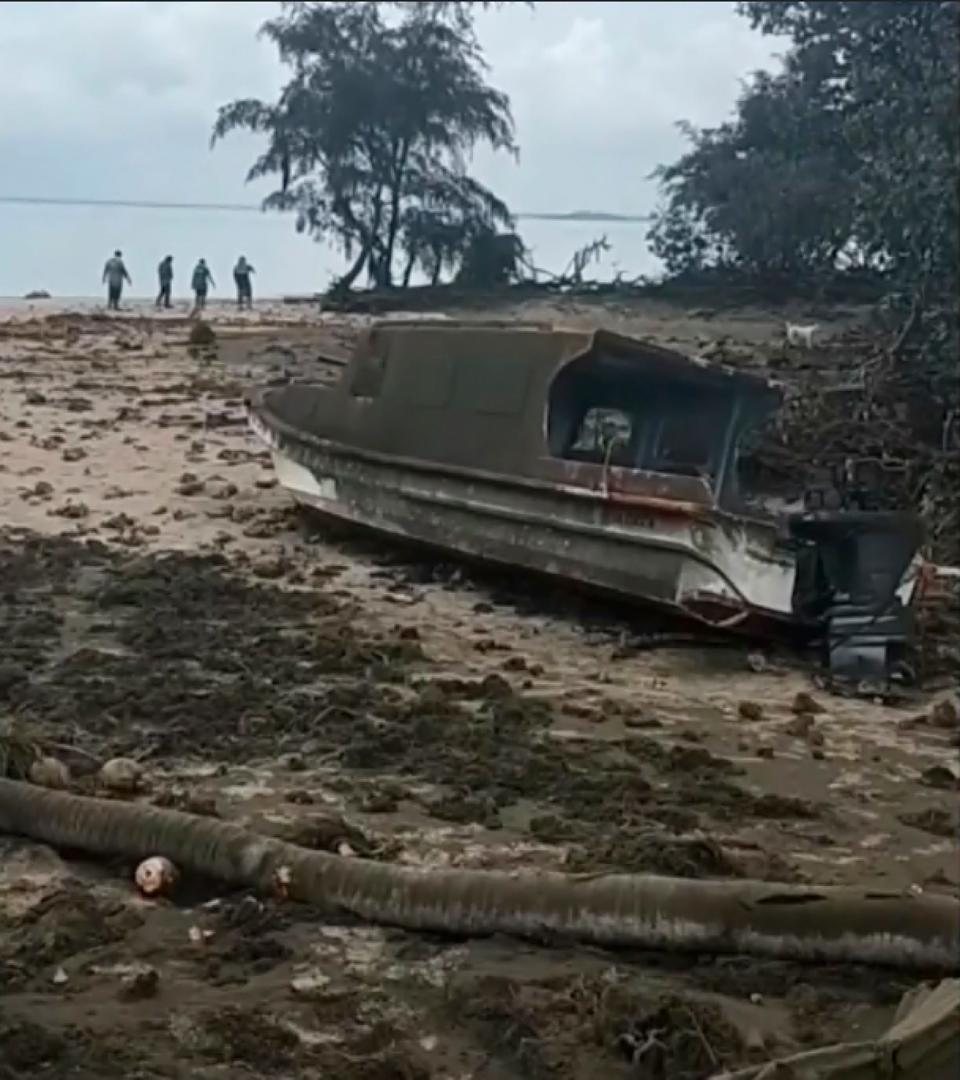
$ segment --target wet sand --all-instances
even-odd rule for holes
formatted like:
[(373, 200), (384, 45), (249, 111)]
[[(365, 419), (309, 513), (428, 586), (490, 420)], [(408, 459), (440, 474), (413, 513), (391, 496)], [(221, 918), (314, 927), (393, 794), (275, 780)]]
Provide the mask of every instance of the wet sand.
[[(956, 775), (956, 731), (930, 722), (933, 699), (904, 710), (829, 696), (815, 685), (812, 659), (768, 652), (762, 665), (745, 649), (644, 649), (657, 625), (549, 588), (411, 554), (369, 537), (347, 537), (297, 513), (275, 483), (269, 457), (243, 425), (242, 396), (248, 384), (288, 377), (333, 379), (363, 319), (271, 304), (246, 316), (215, 306), (216, 350), (189, 350), (184, 312), (157, 319), (144, 307), (115, 317), (53, 310), (5, 309), (0, 321), (0, 726), (60, 748), (80, 790), (93, 790), (96, 763), (119, 753), (141, 760), (150, 784), (142, 799), (206, 812), (328, 849), (417, 865), (615, 870), (958, 892)], [(82, 859), (0, 836), (0, 1076), (450, 1078), (647, 1077), (631, 1059), (654, 1029), (665, 1046), (662, 1077), (699, 1078), (779, 1050), (868, 1034), (883, 1026), (910, 978), (887, 972), (705, 956), (629, 955), (504, 940), (462, 941), (390, 930), (188, 881), (172, 901), (145, 902), (132, 889), (132, 866)], [(717, 317), (653, 305), (602, 312), (603, 323), (689, 349), (717, 340), (745, 354), (770, 346), (778, 319), (755, 309)], [(559, 312), (563, 321), (584, 324), (601, 316), (584, 303)], [(798, 723), (797, 694), (813, 696), (820, 711)], [(540, 304), (507, 315), (557, 317)], [(191, 927), (212, 932), (197, 945)]]

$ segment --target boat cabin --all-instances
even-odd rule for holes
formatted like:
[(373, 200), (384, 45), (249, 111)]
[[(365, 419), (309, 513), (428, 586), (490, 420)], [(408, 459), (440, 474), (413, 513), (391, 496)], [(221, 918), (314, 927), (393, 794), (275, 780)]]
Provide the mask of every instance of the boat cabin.
[(293, 386), (269, 393), (271, 413), (297, 430), (362, 451), (440, 466), (597, 489), (613, 494), (655, 497), (737, 510), (736, 445), (743, 432), (777, 408), (782, 394), (764, 379), (694, 359), (656, 345), (600, 330), (588, 331), (512, 323), (383, 322), (374, 325), (361, 340), (339, 384), (332, 388)]
[(694, 478), (708, 488), (711, 503), (738, 508), (736, 457), (738, 441), (745, 430), (757, 424), (780, 404), (781, 395), (766, 381), (698, 361), (651, 344), (599, 331), (583, 354), (562, 364), (551, 379), (546, 399), (547, 445), (552, 458), (675, 478)]

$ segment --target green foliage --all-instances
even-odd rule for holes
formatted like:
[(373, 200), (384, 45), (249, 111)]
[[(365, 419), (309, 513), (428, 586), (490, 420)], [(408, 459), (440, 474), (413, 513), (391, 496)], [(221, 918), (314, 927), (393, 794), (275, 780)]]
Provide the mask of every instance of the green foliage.
[[(476, 10), (497, 10), (514, 5), (507, 0), (442, 0), (395, 0), (392, 6), (408, 13), (415, 12), (420, 15), (435, 20), (447, 20), (461, 33), (472, 35), (474, 28), (473, 17)], [(535, 4), (528, 1), (523, 5), (533, 10)]]
[(519, 278), (526, 249), (518, 235), (511, 233), (497, 233), (491, 229), (481, 229), (473, 232), (463, 252), (462, 262), (457, 278), (457, 284), (480, 288), (489, 288), (509, 284)]
[(672, 273), (718, 266), (751, 272), (820, 273), (853, 266), (878, 269), (912, 290), (936, 284), (956, 289), (958, 218), (958, 3), (927, 0), (796, 2), (739, 3), (739, 9), (763, 32), (789, 35), (793, 42), (782, 75), (756, 74), (740, 98), (733, 121), (706, 131), (685, 128), (692, 148), (677, 162), (657, 171), (667, 199), (651, 230), (651, 244)]
[(853, 169), (847, 179), (853, 194), (856, 230), (863, 247), (909, 283), (937, 278), (956, 288), (958, 272), (958, 163), (960, 159), (960, 47), (960, 5), (954, 0), (863, 0), (821, 3), (741, 3), (740, 8), (762, 31), (791, 34), (797, 64), (807, 70), (820, 69), (820, 86), (832, 96), (839, 137), (849, 149)]
[(477, 5), (466, 3), (332, 3), (283, 3), (280, 15), (263, 26), (262, 33), (274, 42), (293, 75), (275, 104), (240, 99), (220, 108), (212, 141), (240, 128), (267, 136), (267, 148), (250, 170), (248, 179), (279, 176), (279, 188), (265, 200), (265, 207), (296, 212), (298, 230), (337, 241), (354, 263), (339, 284), (347, 288), (365, 269), (377, 285), (393, 285), (395, 262), (402, 246), (406, 254), (405, 280), (416, 263), (444, 267), (455, 264), (477, 232), (513, 225), (505, 204), (467, 174), (468, 155), (479, 143), (516, 154), (508, 97), (487, 84), (485, 63), (473, 30), (472, 11)]
[(951, 0), (806, 0), (795, 2), (747, 0), (737, 6), (758, 30), (791, 38), (782, 74), (756, 74), (742, 93), (732, 120), (716, 129), (683, 128), (692, 146), (678, 161), (657, 171), (666, 200), (649, 233), (651, 245), (673, 275), (718, 271), (777, 281), (788, 287), (856, 269), (869, 271), (886, 288), (885, 309), (898, 315), (900, 328), (888, 349), (891, 362), (875, 368), (865, 394), (864, 421), (876, 421), (908, 392), (931, 423), (903, 434), (945, 458), (935, 469), (924, 457), (928, 504), (943, 502), (958, 470), (957, 406), (960, 399), (960, 370), (957, 310), (960, 290), (960, 1)]
[(419, 198), (404, 210), (400, 240), (406, 256), (403, 284), (408, 285), (414, 265), (419, 265), (433, 286), (437, 284), (444, 270), (455, 271), (464, 264), (474, 246), (491, 236), (513, 237), (513, 232), (498, 233), (498, 226), (510, 230), (513, 224), (507, 207), (479, 183), (463, 173), (439, 171), (425, 179), (418, 192)]
[(797, 274), (821, 269), (834, 263), (845, 246), (851, 245), (851, 199), (843, 179), (849, 167), (849, 154), (827, 125), (801, 71), (789, 70), (778, 78), (759, 72), (739, 99), (735, 121), (702, 132), (683, 124), (683, 131), (694, 147), (676, 163), (655, 172), (667, 193), (667, 207), (656, 217), (650, 236), (652, 247), (671, 273), (715, 267), (741, 270), (756, 274)]

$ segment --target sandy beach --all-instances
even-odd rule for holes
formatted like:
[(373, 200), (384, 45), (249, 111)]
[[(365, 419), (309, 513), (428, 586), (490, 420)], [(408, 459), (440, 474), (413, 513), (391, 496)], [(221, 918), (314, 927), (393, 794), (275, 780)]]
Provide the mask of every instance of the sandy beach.
[[(221, 303), (209, 310), (217, 346), (191, 350), (185, 309), (160, 317), (140, 302), (118, 316), (44, 300), (0, 307), (0, 728), (56, 748), (81, 793), (95, 790), (98, 763), (121, 754), (144, 766), (144, 801), (217, 816), (324, 850), (411, 865), (640, 872), (957, 893), (955, 729), (932, 722), (936, 694), (904, 709), (829, 695), (815, 683), (815, 659), (776, 651), (645, 647), (657, 624), (548, 588), (402, 551), (372, 537), (343, 536), (298, 512), (276, 484), (269, 455), (247, 430), (242, 403), (247, 387), (275, 379), (335, 379), (365, 318), (270, 302), (242, 315)], [(709, 955), (621, 954), (557, 943), (452, 939), (373, 926), (353, 919), (188, 880), (172, 899), (146, 901), (133, 889), (132, 867), (0, 836), (0, 1027), (8, 1048), (0, 1076), (233, 1078), (249, 1075), (347, 1080), (592, 1080), (599, 1077), (692, 1080), (793, 1049), (882, 1031), (912, 978), (891, 971)], [(585, 301), (561, 308), (540, 303), (506, 309), (505, 316), (604, 324), (690, 351), (721, 339), (731, 354), (764, 356), (782, 331), (782, 312), (689, 312), (651, 301), (594, 307)], [(637, 1071), (630, 1048), (656, 1030), (664, 1046), (663, 1073)], [(825, 338), (856, 325), (858, 311), (839, 311)], [(797, 720), (804, 694), (816, 704), (808, 722)]]

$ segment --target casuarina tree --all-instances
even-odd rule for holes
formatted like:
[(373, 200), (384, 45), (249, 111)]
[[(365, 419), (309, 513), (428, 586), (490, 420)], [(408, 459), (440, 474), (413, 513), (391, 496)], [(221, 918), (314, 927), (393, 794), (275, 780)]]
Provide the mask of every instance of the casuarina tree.
[(265, 201), (265, 207), (295, 212), (298, 229), (339, 243), (352, 263), (338, 285), (349, 288), (365, 270), (376, 285), (392, 286), (403, 254), (402, 279), (408, 280), (414, 264), (427, 262), (426, 251), (441, 252), (440, 267), (456, 260), (477, 232), (512, 226), (508, 207), (468, 174), (469, 155), (480, 143), (515, 155), (514, 128), (507, 97), (490, 85), (473, 22), (473, 3), (283, 3), (279, 16), (265, 23), (261, 32), (275, 43), (292, 76), (275, 103), (241, 99), (221, 107), (214, 129), (213, 142), (239, 128), (263, 134), (268, 145), (249, 171), (249, 179), (277, 177), (279, 186)]

